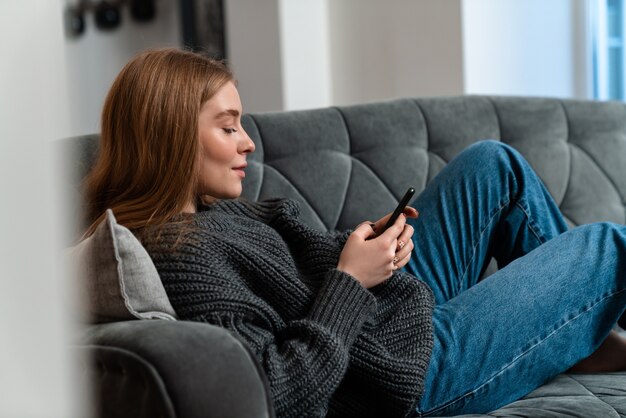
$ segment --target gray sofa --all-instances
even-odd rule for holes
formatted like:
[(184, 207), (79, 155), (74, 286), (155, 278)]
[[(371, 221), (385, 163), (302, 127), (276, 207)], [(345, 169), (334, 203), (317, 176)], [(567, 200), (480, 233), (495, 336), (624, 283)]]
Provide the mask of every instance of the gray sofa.
[[(291, 197), (301, 201), (303, 218), (314, 227), (325, 230), (351, 228), (363, 220), (376, 219), (391, 210), (409, 184), (419, 191), (460, 151), (478, 139), (499, 139), (520, 150), (543, 179), (571, 226), (602, 220), (626, 223), (626, 104), (516, 97), (464, 96), (460, 97), (406, 99), (336, 108), (244, 115), (243, 125), (258, 147), (252, 156), (244, 186), (244, 197), (254, 200), (278, 196)], [(71, 349), (86, 355), (84, 369), (94, 381), (94, 403), (100, 416), (141, 417), (273, 417), (270, 397), (262, 370), (244, 344), (224, 330), (209, 325), (179, 321), (140, 320), (88, 326)], [(569, 417), (626, 417), (626, 373), (589, 375), (562, 375), (519, 401), (484, 416)], [(97, 135), (64, 140), (59, 146), (64, 155), (72, 155), (68, 187), (76, 193), (78, 182), (90, 166), (97, 151)], [(77, 215), (80, 207), (68, 208)]]

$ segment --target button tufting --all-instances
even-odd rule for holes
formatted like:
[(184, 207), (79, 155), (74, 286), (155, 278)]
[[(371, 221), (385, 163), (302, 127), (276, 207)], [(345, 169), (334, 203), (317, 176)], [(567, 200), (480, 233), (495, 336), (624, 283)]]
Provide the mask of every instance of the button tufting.
[[(244, 197), (257, 200), (280, 195), (294, 198), (303, 203), (302, 218), (318, 229), (344, 229), (353, 227), (361, 221), (386, 214), (409, 184), (420, 190), (462, 149), (481, 139), (499, 139), (519, 150), (539, 174), (571, 225), (607, 220), (626, 224), (626, 178), (623, 167), (626, 162), (626, 104), (535, 98), (483, 96), (460, 96), (456, 97), (406, 99), (335, 108), (271, 114), (271, 118), (252, 114), (249, 122), (255, 140), (263, 150), (262, 157), (253, 159), (263, 168), (255, 171), (260, 179), (245, 179), (255, 190), (247, 190), (244, 183)], [(284, 140), (285, 132), (289, 132), (290, 144), (278, 147)], [(325, 121), (329, 123), (310, 125), (305, 121)], [(368, 205), (358, 204), (367, 199)], [(364, 213), (364, 205), (371, 209)]]

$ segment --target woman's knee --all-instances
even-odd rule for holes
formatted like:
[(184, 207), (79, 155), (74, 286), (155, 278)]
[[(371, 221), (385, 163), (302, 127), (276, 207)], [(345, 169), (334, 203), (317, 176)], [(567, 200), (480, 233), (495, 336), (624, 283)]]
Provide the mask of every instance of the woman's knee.
[(568, 241), (573, 245), (578, 246), (581, 259), (587, 259), (590, 264), (601, 270), (597, 272), (596, 279), (609, 279), (613, 278), (617, 279), (620, 286), (626, 285), (626, 241), (626, 226), (609, 222), (600, 222), (578, 226), (567, 232), (568, 236)]
[(521, 159), (523, 160), (523, 156), (519, 152), (509, 145), (494, 139), (484, 139), (486, 140), (481, 140), (469, 146), (467, 150), (482, 159), (486, 161), (490, 160), (494, 161), (498, 160)]
[(617, 245), (623, 253), (622, 254), (626, 260), (626, 226), (611, 222), (597, 222), (595, 223), (581, 225), (573, 230), (590, 237), (590, 241), (604, 247), (613, 243)]
[(481, 168), (488, 170), (495, 170), (501, 174), (513, 172), (516, 177), (527, 173), (529, 166), (527, 162), (519, 152), (509, 145), (497, 140), (488, 139), (479, 141), (467, 147), (463, 153), (468, 160), (474, 167)]

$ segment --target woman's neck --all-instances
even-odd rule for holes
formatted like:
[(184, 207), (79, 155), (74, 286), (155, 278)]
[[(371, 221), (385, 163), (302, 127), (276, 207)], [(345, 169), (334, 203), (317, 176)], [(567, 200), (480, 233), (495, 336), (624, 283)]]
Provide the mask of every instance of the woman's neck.
[(188, 203), (183, 209), (180, 213), (197, 213), (199, 205), (210, 205), (218, 201), (218, 199), (208, 195), (204, 195), (202, 196), (198, 196), (193, 200)]

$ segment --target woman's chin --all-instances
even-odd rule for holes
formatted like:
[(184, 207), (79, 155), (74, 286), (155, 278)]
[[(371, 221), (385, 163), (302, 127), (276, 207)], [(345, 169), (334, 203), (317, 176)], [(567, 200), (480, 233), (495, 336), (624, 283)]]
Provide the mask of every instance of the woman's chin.
[(214, 190), (211, 194), (205, 193), (200, 195), (201, 201), (206, 204), (214, 203), (219, 200), (227, 200), (240, 198), (243, 190), (241, 183), (236, 185), (235, 185), (227, 190), (222, 190), (218, 192)]
[(229, 200), (236, 199), (240, 197), (242, 193), (242, 189), (240, 187), (238, 190), (234, 190), (226, 192), (220, 195), (215, 199), (217, 200)]

